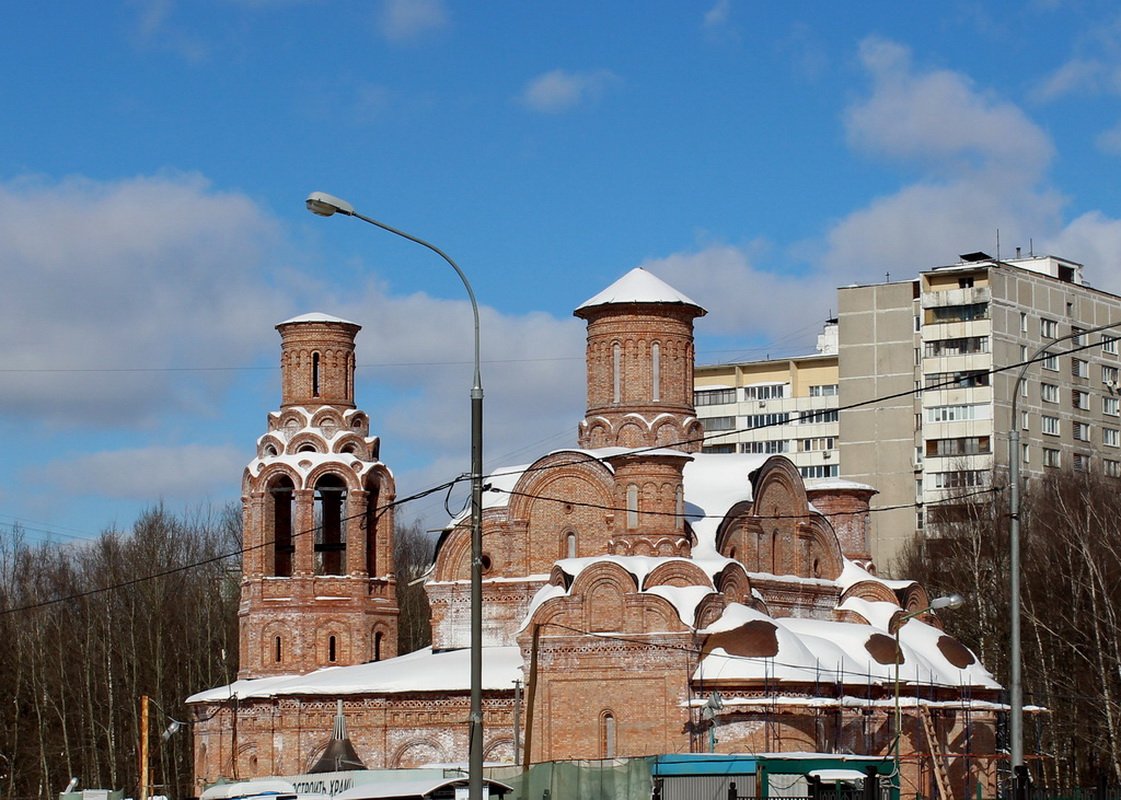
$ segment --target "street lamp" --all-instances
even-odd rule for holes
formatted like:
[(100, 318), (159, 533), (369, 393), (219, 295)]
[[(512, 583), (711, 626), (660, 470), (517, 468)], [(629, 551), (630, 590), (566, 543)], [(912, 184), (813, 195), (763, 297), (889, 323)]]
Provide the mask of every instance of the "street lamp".
[(900, 664), (902, 660), (902, 653), (900, 643), (900, 631), (904, 624), (911, 619), (934, 610), (945, 608), (956, 609), (964, 605), (964, 599), (957, 594), (934, 598), (928, 607), (901, 615), (896, 625), (894, 634), (895, 642), (895, 668), (894, 673), (895, 693), (895, 719), (894, 760), (895, 772), (902, 790), (900, 768), (901, 764), (900, 749), (902, 735), (900, 695)]
[(429, 242), (359, 213), (346, 201), (322, 192), (313, 192), (306, 199), (307, 209), (318, 216), (330, 216), (336, 213), (356, 218), (427, 248), (441, 257), (453, 268), (463, 284), (471, 304), (474, 320), (474, 378), (470, 392), (471, 410), (471, 566), (470, 570), (471, 602), (469, 755), (469, 800), (482, 800), (482, 760), (483, 730), (481, 700), (482, 644), (482, 412), (483, 391), (480, 374), (480, 353), (479, 312), (474, 292), (465, 274), (449, 255)]
[(1013, 388), (1009, 437), (1010, 493), (1010, 658), (1009, 684), (1011, 715), (1009, 730), (1011, 742), (1011, 764), (1013, 775), (1014, 797), (1026, 797), (1027, 777), (1023, 748), (1023, 707), (1020, 614), (1021, 598), (1020, 549), (1020, 501), (1021, 467), (1020, 422), (1018, 418), (1018, 400), (1028, 368), (1053, 345), (1078, 337), (1118, 327), (1121, 323), (1112, 323), (1083, 330), (1074, 330), (1069, 334), (1054, 339), (1037, 348), (1022, 365)]

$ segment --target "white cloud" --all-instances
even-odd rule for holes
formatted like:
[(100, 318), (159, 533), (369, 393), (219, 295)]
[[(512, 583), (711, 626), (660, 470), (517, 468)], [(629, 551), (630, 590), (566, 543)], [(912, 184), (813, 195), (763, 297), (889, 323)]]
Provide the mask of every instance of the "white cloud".
[(618, 77), (608, 70), (602, 70), (583, 72), (571, 72), (560, 69), (556, 69), (539, 76), (530, 81), (521, 94), (521, 100), (524, 105), (533, 110), (545, 113), (560, 113), (597, 99), (612, 85), (619, 81)]
[(1057, 255), (1063, 255), (1088, 265), (1088, 281), (1097, 288), (1121, 295), (1121, 237), (1121, 220), (1108, 218), (1098, 210), (1080, 215), (1054, 234), (1041, 240), (1037, 239), (1037, 250)]
[(171, 370), (244, 366), (253, 359), (287, 305), (263, 277), (263, 258), (279, 237), (275, 223), (243, 195), (213, 191), (198, 175), (168, 175), (102, 183), (77, 178), (56, 182), (26, 179), (0, 184), (0, 261), (5, 267), (5, 287), (0, 296), (0, 341), (6, 342), (0, 368), (7, 371), (0, 383), (0, 399), (9, 415), (74, 426), (145, 425), (158, 415), (188, 410), (204, 416), (214, 410), (209, 392), (229, 376), (216, 372), (189, 375)]
[(703, 26), (707, 29), (717, 29), (722, 28), (728, 24), (731, 14), (731, 0), (719, 0), (703, 15)]
[(443, 0), (386, 0), (382, 3), (379, 15), (379, 26), (382, 33), (388, 40), (401, 42), (415, 39), (430, 32), (444, 28), (450, 22), (448, 13)]
[[(664, 258), (648, 260), (641, 265), (683, 292), (707, 310), (709, 314), (697, 322), (698, 331), (718, 335), (757, 336), (767, 339), (791, 331), (791, 308), (800, 309), (798, 325), (804, 328), (807, 321), (818, 320), (823, 324), (830, 309), (836, 306), (831, 278), (820, 273), (798, 275), (774, 273), (756, 267), (744, 250), (728, 245), (712, 245), (695, 252), (674, 254)], [(821, 331), (816, 321), (805, 331), (805, 341), (812, 341), (812, 335)]]
[(153, 502), (158, 499), (197, 502), (201, 496), (234, 496), (238, 491), (240, 475), (252, 454), (233, 446), (212, 446), (188, 444), (180, 446), (161, 445), (97, 452), (56, 459), (26, 470), (26, 477), (34, 482), (46, 483), (70, 496), (87, 497), (94, 495), (141, 502)]
[(892, 41), (870, 36), (860, 44), (860, 58), (872, 82), (871, 95), (848, 109), (845, 121), (850, 144), (857, 149), (935, 168), (940, 172), (968, 173), (981, 167), (990, 170), (998, 167), (1036, 178), (1050, 161), (1054, 149), (1047, 135), (1016, 106), (978, 89), (966, 75), (946, 70), (915, 71), (908, 49)]
[(1121, 155), (1121, 120), (1117, 124), (1098, 135), (1095, 140), (1096, 145), (1104, 152), (1116, 155)]

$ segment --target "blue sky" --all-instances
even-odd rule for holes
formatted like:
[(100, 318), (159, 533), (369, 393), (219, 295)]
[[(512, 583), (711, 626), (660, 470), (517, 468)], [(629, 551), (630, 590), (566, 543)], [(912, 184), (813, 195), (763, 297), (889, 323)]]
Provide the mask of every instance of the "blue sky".
[[(403, 495), (467, 471), (470, 316), (456, 275), (430, 252), (352, 219), (310, 216), (302, 199), (316, 188), (349, 199), (359, 210), (434, 242), (453, 256), (471, 278), (482, 307), (487, 466), (519, 462), (572, 441), (583, 410), (583, 330), (570, 310), (633, 267), (643, 264), (710, 310), (697, 326), (700, 362), (808, 352), (841, 284), (903, 277), (977, 249), (1010, 257), (1016, 245), (1081, 261), (1097, 287), (1121, 292), (1121, 11), (1108, 2), (573, 2), (302, 2), (298, 0), (140, 0), (10, 5), (0, 29), (0, 415), (0, 527), (20, 522), (31, 534), (68, 542), (131, 523), (140, 509), (160, 501), (175, 511), (238, 499), (242, 469), (279, 398), (277, 321), (314, 310), (360, 322), (358, 393)], [(439, 525), (444, 513), (439, 499), (409, 505), (403, 515)]]

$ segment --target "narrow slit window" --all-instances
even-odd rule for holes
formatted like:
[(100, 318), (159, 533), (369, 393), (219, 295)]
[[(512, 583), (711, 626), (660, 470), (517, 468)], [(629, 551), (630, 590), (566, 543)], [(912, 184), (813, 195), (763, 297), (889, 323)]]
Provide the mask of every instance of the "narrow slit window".
[(613, 345), (613, 403), (618, 404), (621, 400), (621, 373), (622, 361), (621, 346), (618, 342)]
[(312, 395), (316, 397), (320, 396), (320, 353), (315, 351), (312, 355)]
[(652, 402), (660, 402), (660, 344), (655, 342), (652, 346), (651, 359), (652, 381)]
[(336, 637), (332, 635), (328, 639), (328, 662), (335, 663), (337, 656), (337, 646)]

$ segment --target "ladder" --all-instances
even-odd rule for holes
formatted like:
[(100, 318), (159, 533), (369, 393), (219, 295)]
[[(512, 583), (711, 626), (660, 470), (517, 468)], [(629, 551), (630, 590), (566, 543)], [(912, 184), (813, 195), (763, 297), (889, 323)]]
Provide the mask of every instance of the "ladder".
[(931, 757), (937, 790), (941, 800), (953, 800), (950, 790), (950, 783), (948, 771), (945, 763), (938, 753), (938, 744), (932, 719), (928, 707), (921, 704), (918, 709), (920, 718), (922, 722)]

